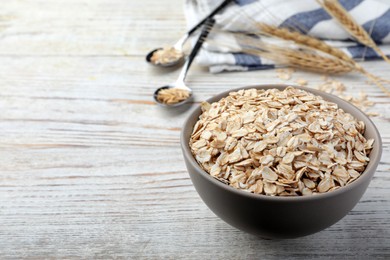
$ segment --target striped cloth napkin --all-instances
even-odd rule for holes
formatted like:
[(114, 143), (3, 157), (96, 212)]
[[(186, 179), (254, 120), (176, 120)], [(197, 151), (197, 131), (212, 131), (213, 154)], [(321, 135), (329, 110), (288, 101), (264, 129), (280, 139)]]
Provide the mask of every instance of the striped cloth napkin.
[[(315, 0), (237, 0), (215, 16), (218, 31), (210, 36), (210, 44), (206, 43), (196, 59), (200, 65), (209, 67), (210, 72), (215, 73), (226, 71), (243, 71), (273, 68), (276, 66), (272, 61), (239, 52), (241, 48), (232, 32), (248, 32), (253, 31), (255, 21), (261, 22), (277, 26), (298, 28), (300, 31), (324, 40), (328, 43), (341, 49), (358, 61), (376, 59), (380, 58), (373, 50), (357, 43), (351, 37)], [(370, 34), (385, 54), (390, 55), (390, 0), (338, 0), (344, 7)], [(211, 12), (222, 0), (186, 0), (185, 7), (185, 14), (189, 28)], [(225, 43), (218, 47), (217, 42)]]

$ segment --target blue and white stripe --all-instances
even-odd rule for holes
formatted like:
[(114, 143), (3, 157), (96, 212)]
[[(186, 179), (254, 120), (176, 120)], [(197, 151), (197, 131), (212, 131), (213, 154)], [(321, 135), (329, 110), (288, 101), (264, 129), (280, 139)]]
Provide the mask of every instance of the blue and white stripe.
[[(226, 46), (219, 48), (205, 44), (197, 60), (202, 65), (208, 66), (211, 72), (217, 73), (222, 71), (266, 69), (276, 67), (271, 61), (238, 52), (240, 47), (231, 32), (248, 32), (253, 31), (253, 21), (259, 21), (281, 27), (292, 27), (308, 34), (325, 40), (329, 43), (338, 47), (357, 60), (370, 60), (379, 58), (377, 54), (371, 49), (361, 45), (351, 39), (350, 35), (314, 0), (236, 0), (236, 3), (231, 5), (222, 12), (216, 16), (217, 25), (222, 31), (213, 35), (215, 42), (229, 42), (228, 49)], [(390, 0), (339, 0), (346, 10), (370, 33), (372, 38), (379, 44), (384, 53), (390, 55)], [(223, 0), (186, 0), (185, 12), (189, 27), (197, 22)]]

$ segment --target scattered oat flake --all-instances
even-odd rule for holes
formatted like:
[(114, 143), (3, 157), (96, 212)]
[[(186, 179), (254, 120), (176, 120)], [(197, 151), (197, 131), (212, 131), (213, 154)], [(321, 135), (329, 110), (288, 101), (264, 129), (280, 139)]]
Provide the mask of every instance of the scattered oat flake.
[(380, 113), (376, 112), (366, 112), (366, 115), (371, 117), (375, 117), (380, 116)]
[(278, 78), (282, 79), (282, 80), (286, 81), (290, 79), (291, 79), (292, 75), (292, 73), (295, 71), (291, 68), (287, 68), (289, 69), (278, 69), (276, 70)]
[(294, 82), (296, 83), (300, 86), (306, 86), (308, 83), (308, 81), (304, 79), (300, 79), (302, 78), (298, 79)]
[(374, 105), (374, 102), (373, 102), (369, 100), (368, 99), (367, 93), (361, 91), (358, 96), (353, 96), (345, 95), (346, 88), (344, 84), (336, 80), (325, 78), (324, 81), (326, 81), (318, 86), (317, 85), (317, 89), (329, 93), (334, 94), (343, 99), (349, 102), (357, 107), (367, 114), (368, 116), (373, 117), (380, 116), (380, 114), (376, 112), (365, 112)]

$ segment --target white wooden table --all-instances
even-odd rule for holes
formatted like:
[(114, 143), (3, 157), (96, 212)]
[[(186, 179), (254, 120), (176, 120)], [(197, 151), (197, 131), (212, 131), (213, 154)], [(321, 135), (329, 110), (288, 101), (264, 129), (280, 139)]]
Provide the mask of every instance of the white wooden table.
[[(23, 258), (42, 259), (46, 258), (209, 259), (359, 259), (390, 258), (390, 99), (374, 86), (367, 85), (364, 78), (354, 75), (337, 78), (347, 85), (349, 94), (364, 90), (376, 104), (371, 110), (382, 115), (373, 119), (382, 134), (384, 152), (377, 172), (362, 200), (345, 218), (333, 226), (317, 234), (293, 240), (263, 240), (232, 228), (213, 214), (201, 200), (191, 183), (184, 164), (179, 146), (179, 131), (188, 111), (169, 111), (161, 109), (152, 102), (152, 93), (156, 87), (175, 80), (179, 70), (157, 70), (144, 62), (144, 54), (155, 47), (171, 43), (185, 31), (185, 25), (181, 2), (174, 0), (155, 1), (109, 0), (26, 1), (3, 1), (0, 11), (0, 239), (0, 259)], [(274, 70), (210, 75), (205, 68), (195, 67), (189, 73), (188, 85), (194, 88), (196, 103), (230, 88), (259, 83), (281, 83)], [(390, 65), (383, 62), (371, 62), (363, 64), (373, 73), (390, 79)], [(305, 77), (313, 87), (322, 81), (318, 75), (296, 72), (293, 78)]]

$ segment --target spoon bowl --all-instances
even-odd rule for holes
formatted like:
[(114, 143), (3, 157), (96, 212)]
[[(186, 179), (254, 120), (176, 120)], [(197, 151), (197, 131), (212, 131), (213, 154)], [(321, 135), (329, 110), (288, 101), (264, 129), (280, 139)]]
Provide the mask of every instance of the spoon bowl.
[(164, 49), (162, 48), (158, 48), (149, 52), (146, 56), (146, 61), (151, 64), (155, 66), (162, 67), (171, 67), (176, 65), (180, 63), (184, 60), (184, 53), (180, 50), (175, 48), (179, 54), (180, 52), (181, 54), (181, 56), (177, 58), (177, 59), (170, 62), (162, 63), (153, 63), (151, 59), (155, 52)]
[[(192, 90), (184, 85), (179, 87), (180, 86), (176, 86), (176, 83), (174, 83), (164, 86), (163, 86), (157, 89), (156, 90), (153, 95), (154, 99), (157, 104), (162, 106), (165, 107), (177, 107), (189, 102), (193, 97), (192, 92)], [(158, 98), (158, 93), (162, 90), (167, 89), (171, 89), (174, 88), (185, 90), (189, 92), (189, 94), (188, 98), (179, 102), (170, 104), (165, 103), (161, 102)]]

